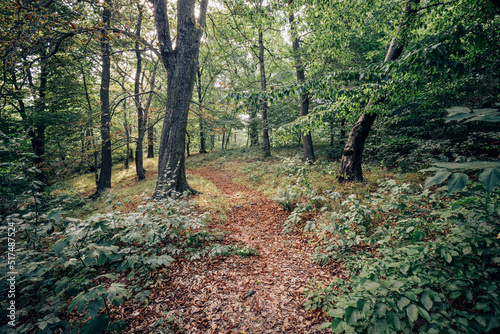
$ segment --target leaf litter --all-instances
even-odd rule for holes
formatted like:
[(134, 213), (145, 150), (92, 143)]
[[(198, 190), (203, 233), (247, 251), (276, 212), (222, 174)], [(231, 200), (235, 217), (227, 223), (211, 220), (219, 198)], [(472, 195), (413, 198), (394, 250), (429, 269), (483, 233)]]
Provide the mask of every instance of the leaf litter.
[(148, 288), (150, 292), (146, 306), (126, 303), (119, 312), (129, 325), (129, 333), (154, 332), (158, 327), (158, 321), (163, 322), (165, 327), (177, 333), (327, 333), (328, 329), (318, 330), (319, 326), (328, 319), (323, 312), (307, 312), (303, 306), (306, 296), (304, 291), (312, 280), (328, 285), (340, 268), (323, 266), (312, 263), (310, 259), (315, 250), (315, 245), (299, 232), (281, 235), (282, 226), (288, 215), (276, 202), (255, 191), (231, 181), (235, 173), (205, 168), (189, 171), (213, 183), (223, 196), (236, 199), (240, 205), (228, 209), (225, 222), (215, 220), (208, 225), (209, 229), (216, 229), (230, 232), (223, 242), (256, 248), (257, 252), (255, 256), (242, 257), (238, 256), (206, 258), (196, 261), (181, 259), (157, 273), (158, 280)]

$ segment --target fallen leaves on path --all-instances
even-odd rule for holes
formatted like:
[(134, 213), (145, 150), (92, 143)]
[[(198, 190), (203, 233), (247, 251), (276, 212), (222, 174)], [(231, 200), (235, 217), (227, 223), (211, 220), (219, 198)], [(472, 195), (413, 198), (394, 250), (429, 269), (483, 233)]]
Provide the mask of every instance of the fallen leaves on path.
[[(282, 226), (288, 215), (275, 202), (244, 186), (231, 182), (232, 177), (222, 170), (198, 169), (190, 172), (199, 175), (213, 183), (222, 194), (229, 197), (236, 195), (241, 199), (245, 198), (244, 204), (228, 209), (226, 222), (212, 222), (208, 228), (229, 231), (224, 243), (256, 247), (258, 256), (245, 257), (234, 256), (194, 261), (181, 260), (159, 272), (160, 280), (151, 288), (150, 303), (144, 309), (135, 311), (127, 321), (131, 326), (130, 332), (147, 332), (146, 324), (152, 326), (154, 322), (145, 320), (154, 316), (175, 319), (171, 323), (177, 333), (320, 333), (318, 327), (326, 320), (323, 314), (307, 312), (303, 306), (307, 284), (314, 279), (329, 284), (333, 278), (333, 273), (327, 268), (311, 263), (310, 259), (314, 251), (314, 245), (310, 245), (307, 238), (298, 233), (285, 235), (281, 234)], [(133, 316), (141, 314), (142, 321)]]

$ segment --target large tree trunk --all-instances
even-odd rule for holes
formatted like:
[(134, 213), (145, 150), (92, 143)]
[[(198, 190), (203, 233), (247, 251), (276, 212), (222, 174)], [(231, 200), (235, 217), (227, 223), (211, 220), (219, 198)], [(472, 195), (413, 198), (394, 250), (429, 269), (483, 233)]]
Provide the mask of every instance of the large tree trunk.
[(109, 96), (110, 74), (110, 67), (109, 32), (106, 30), (110, 28), (111, 8), (112, 4), (110, 0), (106, 0), (103, 7), (102, 19), (104, 28), (101, 31), (101, 53), (102, 67), (100, 92), (101, 112), (101, 167), (97, 189), (97, 194), (107, 188), (111, 188), (112, 158), (111, 146), (110, 127), (111, 118)]
[[(362, 166), (362, 158), (365, 142), (377, 115), (367, 113), (362, 114), (350, 132), (341, 160), (339, 181), (343, 182), (358, 181), (363, 181)], [(406, 3), (398, 29), (399, 31), (408, 24), (411, 15), (417, 11), (415, 7), (421, 0), (410, 0)], [(402, 54), (402, 45), (399, 44), (396, 37), (391, 40), (385, 59), (386, 62), (395, 60)], [(371, 99), (365, 108), (369, 108), (372, 104), (380, 103), (382, 99), (375, 102)]]
[[(290, 8), (290, 12), (289, 21), (291, 29), (292, 35), (294, 38), (292, 45), (294, 54), (297, 79), (297, 81), (301, 83), (305, 82), (305, 73), (303, 64), (299, 52), (300, 42), (295, 30), (294, 15), (293, 10)], [(303, 154), (305, 160), (309, 163), (313, 163), (315, 160), (314, 150), (312, 142), (312, 138), (311, 133), (302, 132)], [(308, 115), (309, 105), (309, 95), (307, 92), (301, 95), (301, 103), (300, 116), (304, 117)], [(292, 0), (288, 1), (288, 5), (291, 8)]]
[(141, 104), (141, 100), (139, 96), (140, 88), (140, 79), (142, 68), (142, 57), (141, 52), (139, 49), (140, 46), (139, 41), (141, 33), (141, 28), (143, 9), (141, 5), (137, 4), (138, 12), (139, 12), (138, 19), (136, 27), (136, 35), (137, 39), (135, 43), (136, 55), (137, 62), (136, 63), (136, 72), (134, 86), (134, 101), (137, 109), (138, 125), (138, 136), (136, 145), (135, 160), (136, 170), (136, 174), (139, 180), (145, 179), (145, 173), (143, 165), (143, 143), (144, 137), (146, 130), (146, 121), (143, 108)]
[(200, 41), (205, 23), (208, 0), (201, 0), (199, 18), (197, 23), (195, 16), (195, 0), (177, 0), (177, 27), (176, 46), (173, 50), (166, 4), (165, 0), (152, 0), (154, 7), (154, 13), (163, 64), (167, 71), (168, 84), (167, 89), (167, 103), (159, 149), (158, 176), (153, 198), (157, 199), (167, 196), (175, 197), (191, 189), (187, 182), (185, 168), (185, 137), (189, 107), (195, 83)]
[[(263, 149), (263, 153), (265, 157), (271, 156), (269, 136), (268, 125), (268, 119), (267, 115), (268, 107), (267, 99), (265, 97), (261, 106), (262, 120), (262, 129)], [(259, 45), (259, 63), (261, 78), (261, 91), (265, 93), (267, 89), (266, 84), (265, 68), (264, 59), (264, 55), (263, 34), (262, 29), (259, 29), (258, 35)], [(261, 3), (262, 6), (262, 0)]]

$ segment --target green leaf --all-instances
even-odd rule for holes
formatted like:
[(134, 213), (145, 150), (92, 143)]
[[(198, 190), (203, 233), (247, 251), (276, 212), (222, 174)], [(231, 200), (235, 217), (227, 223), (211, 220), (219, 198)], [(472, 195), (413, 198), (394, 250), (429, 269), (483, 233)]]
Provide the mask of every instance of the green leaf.
[(372, 291), (380, 287), (380, 284), (376, 282), (371, 282), (365, 285), (365, 290), (370, 291)]
[(418, 309), (416, 305), (415, 304), (411, 304), (407, 307), (406, 312), (408, 317), (411, 322), (415, 322), (418, 318)]
[(326, 322), (324, 323), (317, 329), (322, 330), (328, 328), (331, 326), (331, 322)]
[(374, 310), (374, 314), (378, 317), (383, 317), (385, 316), (388, 309), (386, 305), (383, 303), (378, 303), (377, 305), (376, 303)]
[(446, 252), (442, 255), (443, 257), (446, 261), (446, 262), (451, 263), (452, 261), (452, 256), (448, 253)]
[(446, 109), (448, 113), (448, 116), (452, 116), (458, 114), (467, 114), (471, 113), (471, 109), (467, 107), (453, 106), (452, 108)]
[(57, 241), (57, 242), (50, 248), (56, 252), (56, 254), (60, 255), (65, 248), (69, 246), (69, 243), (66, 237)]
[(443, 168), (450, 170), (457, 170), (478, 169), (491, 168), (500, 167), (500, 163), (496, 162), (476, 161), (476, 162), (454, 163), (446, 162), (436, 163), (434, 164), (436, 167)]
[(471, 247), (469, 246), (467, 246), (462, 249), (464, 250), (462, 250), (464, 255), (467, 255), (471, 253), (472, 251)]
[(397, 303), (398, 306), (402, 311), (410, 302), (411, 301), (407, 298), (403, 296), (404, 297), (401, 297)]
[(475, 306), (474, 305), (474, 309), (480, 311), (484, 311), (486, 312), (490, 310), (490, 307), (487, 303), (483, 302), (477, 302)]
[(494, 190), (499, 186), (500, 186), (500, 168), (486, 168), (479, 176), (479, 180), (488, 193), (490, 193)]
[(421, 296), (421, 300), (422, 304), (425, 308), (426, 310), (430, 310), (433, 304), (432, 299), (425, 293), (424, 292)]
[(418, 312), (426, 321), (430, 323), (432, 320), (429, 314), (424, 308), (420, 307), (418, 307)]
[(393, 311), (389, 311), (386, 315), (386, 319), (390, 327), (395, 330), (398, 331), (400, 330), (401, 324), (399, 319)]
[(469, 179), (467, 175), (463, 173), (456, 173), (452, 174), (448, 182), (448, 192), (451, 194), (461, 190), (467, 185)]
[(433, 176), (426, 179), (424, 184), (425, 186), (425, 188), (431, 187), (432, 185), (439, 184), (445, 181), (451, 174), (450, 172), (446, 171), (441, 171), (443, 172), (438, 172)]
[(340, 333), (344, 331), (345, 323), (341, 318), (335, 318), (331, 323), (331, 328), (333, 333)]
[(388, 323), (386, 319), (379, 319), (375, 324), (374, 329), (374, 333), (376, 334), (380, 334), (387, 333), (388, 331)]
[(345, 315), (345, 319), (346, 323), (350, 325), (354, 325), (358, 319), (358, 312), (352, 307), (348, 307), (346, 310)]
[(103, 314), (98, 316), (97, 317), (90, 320), (83, 326), (79, 333), (82, 334), (91, 334), (102, 333), (107, 330), (110, 324), (110, 320), (108, 316)]
[(326, 313), (330, 316), (334, 318), (342, 318), (344, 316), (345, 312), (345, 310), (343, 309), (332, 309), (334, 310), (330, 310)]

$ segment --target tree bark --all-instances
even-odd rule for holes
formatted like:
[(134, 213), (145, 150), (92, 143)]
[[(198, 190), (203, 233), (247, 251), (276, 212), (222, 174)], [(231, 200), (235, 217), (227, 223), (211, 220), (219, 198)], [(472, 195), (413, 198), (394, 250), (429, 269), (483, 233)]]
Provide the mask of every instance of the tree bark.
[[(289, 24), (290, 22), (291, 33), (294, 39), (292, 45), (294, 55), (296, 72), (298, 82), (301, 83), (305, 82), (305, 73), (303, 64), (299, 53), (300, 43), (299, 39), (295, 30), (294, 14), (291, 5), (294, 0), (289, 0), (288, 5), (290, 9)], [(312, 138), (311, 133), (301, 132), (302, 137), (303, 151), (303, 155), (305, 160), (309, 163), (313, 163), (315, 160), (314, 150), (312, 142)], [(309, 105), (309, 95), (307, 92), (301, 95), (301, 102), (300, 117), (304, 117), (308, 115)]]
[[(154, 158), (154, 124), (151, 124), (150, 108), (152, 100), (153, 95), (151, 93), (148, 99), (146, 107), (145, 109), (144, 118), (147, 122), (147, 131), (148, 149), (147, 158)], [(154, 92), (155, 86), (156, 77), (158, 62), (156, 62), (154, 67), (153, 74), (150, 80), (150, 90)]]
[[(376, 118), (377, 114), (364, 113), (358, 120), (350, 132), (348, 139), (341, 158), (339, 182), (363, 181), (362, 166), (362, 157), (366, 139)], [(409, 24), (410, 16), (416, 12), (415, 6), (419, 4), (420, 0), (409, 0), (406, 3), (398, 29), (399, 31)], [(403, 48), (398, 42), (397, 37), (394, 37), (390, 44), (384, 61), (386, 62), (395, 60), (401, 55)], [(375, 104), (381, 103), (383, 99), (375, 102), (371, 99), (365, 108), (366, 109)]]
[[(267, 99), (263, 98), (261, 109), (262, 119), (262, 129), (263, 149), (263, 153), (265, 157), (271, 156), (269, 136), (268, 125), (268, 119), (267, 115), (268, 107)], [(264, 56), (263, 33), (262, 28), (260, 28), (258, 33), (259, 53), (259, 63), (261, 78), (261, 90), (263, 93), (267, 91), (266, 82), (265, 69)], [(262, 0), (261, 3), (262, 6)]]
[(148, 149), (147, 158), (154, 158), (154, 128), (152, 125), (148, 124)]
[[(130, 158), (130, 127), (128, 123), (128, 115), (125, 109), (125, 117), (123, 125), (124, 125), (125, 136), (126, 144), (126, 150), (125, 161), (124, 166), (125, 164), (125, 169), (128, 169), (130, 166), (129, 162)], [(124, 110), (126, 107), (126, 103), (124, 103)]]
[(135, 50), (137, 60), (136, 65), (136, 71), (134, 85), (134, 101), (137, 109), (138, 125), (138, 136), (136, 146), (135, 158), (136, 174), (139, 180), (145, 179), (145, 173), (143, 165), (143, 142), (146, 129), (146, 122), (144, 112), (139, 95), (140, 91), (140, 79), (142, 68), (142, 57), (141, 52), (139, 49), (140, 45), (139, 41), (141, 33), (141, 25), (142, 23), (143, 7), (137, 3), (138, 12), (139, 12), (136, 28), (136, 35)]
[(185, 168), (185, 137), (189, 107), (195, 83), (200, 42), (205, 23), (208, 0), (201, 0), (198, 22), (195, 17), (195, 0), (177, 0), (177, 26), (176, 45), (174, 50), (171, 38), (166, 2), (162, 0), (152, 0), (154, 7), (154, 14), (160, 47), (161, 59), (167, 73), (167, 103), (159, 149), (158, 176), (153, 198), (158, 199), (167, 196), (176, 197), (188, 190), (195, 192), (187, 183)]
[(110, 65), (109, 32), (106, 30), (110, 28), (111, 10), (112, 4), (111, 0), (105, 0), (102, 14), (103, 28), (101, 31), (101, 57), (102, 67), (100, 92), (101, 112), (101, 168), (97, 188), (97, 194), (107, 188), (111, 188), (112, 162), (111, 142), (110, 131), (110, 124), (111, 118), (109, 96), (110, 74)]
[(191, 138), (188, 131), (186, 131), (186, 135), (188, 140), (187, 139), (186, 149), (186, 153), (189, 158), (190, 154), (190, 148)]
[[(206, 148), (205, 127), (202, 109), (201, 110), (201, 106), (199, 109), (199, 128), (200, 146), (199, 153), (202, 154), (207, 153)], [(197, 80), (198, 78), (197, 85), (198, 101), (200, 105), (203, 103), (202, 84), (201, 79), (202, 75), (202, 71), (199, 67), (197, 70)]]

